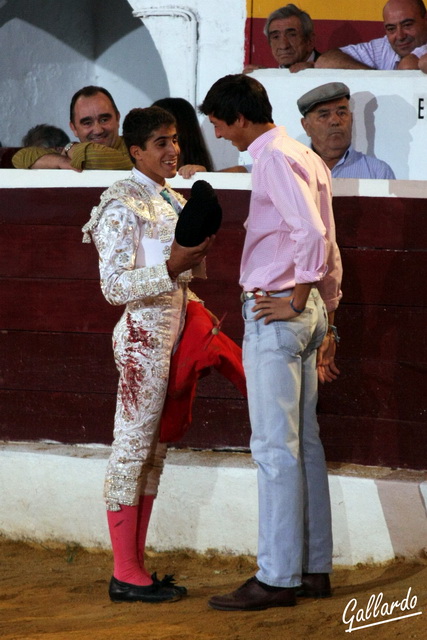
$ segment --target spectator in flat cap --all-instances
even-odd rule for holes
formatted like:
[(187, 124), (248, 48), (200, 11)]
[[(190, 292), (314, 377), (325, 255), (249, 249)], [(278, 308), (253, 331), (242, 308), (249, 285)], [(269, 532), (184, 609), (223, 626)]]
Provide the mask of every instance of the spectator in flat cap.
[(419, 64), (419, 60), (427, 51), (427, 13), (423, 0), (388, 0), (383, 9), (385, 36), (363, 43), (353, 44), (337, 49), (332, 49), (321, 55), (315, 63), (315, 68), (334, 68), (388, 70), (423, 69), (423, 65)]
[(350, 90), (344, 83), (332, 82), (317, 87), (306, 93), (298, 99), (297, 104), (302, 116), (301, 123), (306, 133), (311, 139), (311, 145), (314, 151), (320, 156), (331, 171), (332, 177), (341, 178), (395, 179), (395, 175), (388, 164), (374, 157), (366, 155), (354, 149), (351, 144), (353, 116), (350, 107)]
[[(313, 23), (310, 15), (293, 4), (288, 4), (271, 13), (267, 18), (264, 29), (264, 33), (268, 40), (272, 54), (278, 64), (279, 68), (287, 68), (292, 73), (314, 67), (314, 63), (320, 54), (314, 48), (315, 37)], [(243, 73), (249, 73), (262, 67), (250, 64), (244, 68)]]

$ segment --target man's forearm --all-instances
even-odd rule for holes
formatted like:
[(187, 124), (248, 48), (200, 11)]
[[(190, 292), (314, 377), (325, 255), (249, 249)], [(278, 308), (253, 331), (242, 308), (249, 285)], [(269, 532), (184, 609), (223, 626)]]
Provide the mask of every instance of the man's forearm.
[(300, 283), (295, 285), (293, 292), (292, 299), (292, 304), (296, 309), (300, 311), (304, 310), (313, 284), (311, 283)]
[(12, 161), (15, 167), (19, 169), (65, 169), (69, 170), (73, 169), (70, 159), (56, 152), (52, 149), (47, 149), (36, 147), (27, 147), (17, 152), (13, 157)]
[(71, 160), (65, 156), (55, 153), (50, 153), (52, 154), (47, 154), (41, 157), (32, 164), (31, 169), (64, 169), (69, 170), (73, 169), (71, 165)]
[(47, 149), (39, 147), (26, 147), (21, 149), (15, 153), (12, 159), (12, 162), (15, 168), (24, 169), (37, 168), (33, 167), (34, 163), (44, 156), (53, 154), (57, 155), (55, 149)]
[(332, 68), (355, 69), (372, 69), (372, 67), (358, 61), (353, 58), (339, 49), (333, 49), (319, 56), (315, 63), (315, 68)]
[(76, 143), (71, 149), (69, 153), (71, 157), (71, 166), (78, 170), (82, 169), (93, 170), (129, 170), (133, 168), (133, 163), (128, 155), (125, 156), (120, 150), (95, 143)]

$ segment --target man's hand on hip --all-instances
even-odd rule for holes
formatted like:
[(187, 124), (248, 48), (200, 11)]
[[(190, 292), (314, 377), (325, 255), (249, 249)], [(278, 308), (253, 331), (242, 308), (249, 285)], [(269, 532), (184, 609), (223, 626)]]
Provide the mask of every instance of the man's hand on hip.
[(255, 321), (265, 317), (264, 324), (268, 324), (273, 321), (282, 320), (289, 320), (299, 316), (300, 314), (292, 310), (290, 303), (292, 296), (283, 297), (261, 296), (256, 298), (256, 303), (252, 309), (255, 314), (256, 312)]

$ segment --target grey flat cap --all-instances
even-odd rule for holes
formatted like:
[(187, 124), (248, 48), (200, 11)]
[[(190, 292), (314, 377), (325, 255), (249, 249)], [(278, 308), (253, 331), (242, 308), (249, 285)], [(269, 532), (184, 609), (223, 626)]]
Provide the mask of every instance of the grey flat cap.
[(333, 82), (324, 84), (313, 89), (306, 93), (297, 100), (298, 107), (302, 115), (304, 116), (315, 106), (320, 103), (326, 102), (344, 97), (350, 98), (350, 90), (344, 83), (336, 82)]

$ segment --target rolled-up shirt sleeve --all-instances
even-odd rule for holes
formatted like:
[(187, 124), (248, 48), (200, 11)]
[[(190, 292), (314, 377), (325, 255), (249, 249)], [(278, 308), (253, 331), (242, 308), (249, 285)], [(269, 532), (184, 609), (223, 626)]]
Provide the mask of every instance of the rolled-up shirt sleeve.
[(309, 178), (304, 168), (296, 163), (290, 163), (283, 162), (283, 155), (273, 153), (266, 167), (265, 175), (267, 191), (273, 204), (282, 217), (289, 230), (289, 237), (293, 245), (293, 258), (295, 279), (295, 283), (307, 283), (320, 281), (327, 273), (327, 249), (326, 229), (319, 214), (318, 208), (308, 184)]

